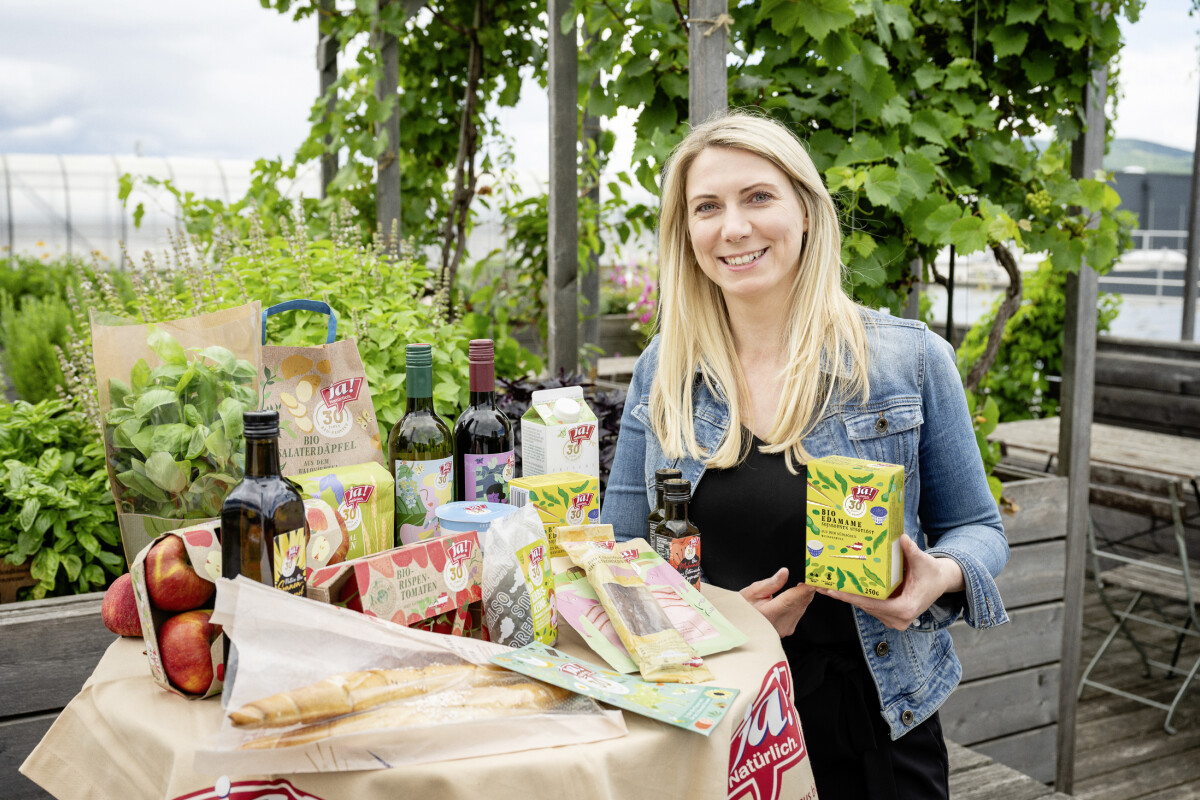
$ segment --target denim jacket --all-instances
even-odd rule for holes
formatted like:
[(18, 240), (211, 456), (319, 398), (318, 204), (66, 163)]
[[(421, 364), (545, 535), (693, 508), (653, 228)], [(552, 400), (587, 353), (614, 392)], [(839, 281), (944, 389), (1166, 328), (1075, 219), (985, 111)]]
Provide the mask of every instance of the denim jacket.
[[(904, 531), (929, 554), (954, 559), (964, 572), (966, 591), (943, 596), (908, 629), (896, 632), (857, 608), (854, 615), (865, 659), (878, 691), (882, 712), (894, 740), (933, 714), (957, 686), (962, 670), (946, 628), (962, 614), (971, 627), (982, 629), (1009, 621), (994, 580), (1010, 555), (997, 506), (989, 491), (952, 348), (923, 324), (864, 310), (869, 354), (870, 396), (866, 403), (835, 397), (803, 444), (813, 458), (839, 454), (904, 465), (905, 471)], [(695, 488), (706, 470), (702, 462), (690, 458), (670, 459), (664, 456), (650, 424), (649, 393), (656, 369), (658, 345), (657, 336), (637, 362), (625, 403), (616, 453), (606, 491), (600, 520), (613, 525), (618, 541), (642, 536), (652, 501), (655, 469), (676, 466)], [(727, 404), (697, 380), (694, 392), (694, 424), (698, 445), (712, 453), (730, 426)], [(844, 368), (851, 368), (851, 356), (845, 355)]]

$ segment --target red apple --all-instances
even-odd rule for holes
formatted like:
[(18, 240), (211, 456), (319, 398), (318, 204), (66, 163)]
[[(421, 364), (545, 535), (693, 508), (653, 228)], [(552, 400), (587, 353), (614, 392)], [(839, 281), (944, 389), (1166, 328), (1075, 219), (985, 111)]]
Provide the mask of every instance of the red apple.
[(183, 691), (194, 694), (203, 694), (210, 686), (214, 678), (211, 645), (221, 632), (221, 627), (210, 622), (211, 610), (194, 610), (181, 613), (167, 619), (159, 630), (159, 642), (162, 664), (171, 683)]
[(124, 573), (106, 590), (102, 604), (102, 620), (106, 628), (112, 632), (122, 636), (142, 636), (140, 620), (138, 616), (130, 573)]
[(195, 609), (207, 603), (215, 591), (215, 585), (197, 574), (190, 564), (183, 540), (176, 536), (168, 536), (154, 546), (146, 556), (145, 564), (147, 588), (151, 601), (155, 607), (168, 611), (185, 611)]

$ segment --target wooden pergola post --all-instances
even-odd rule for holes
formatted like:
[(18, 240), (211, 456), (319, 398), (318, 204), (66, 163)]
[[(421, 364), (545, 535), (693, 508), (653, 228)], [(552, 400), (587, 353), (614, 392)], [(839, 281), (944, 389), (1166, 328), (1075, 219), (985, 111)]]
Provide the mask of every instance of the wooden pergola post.
[(727, 109), (727, 71), (726, 62), (728, 26), (732, 23), (732, 18), (728, 16), (726, 0), (691, 0), (689, 7), (688, 27), (689, 47), (689, 116), (692, 126), (698, 125)]
[[(400, 115), (398, 102), (394, 104), (393, 112), (382, 125), (379, 132), (387, 136), (387, 149), (379, 155), (377, 162), (376, 203), (377, 217), (377, 231), (385, 239), (391, 236), (394, 228), (399, 237), (401, 216), (400, 209), (400, 172), (398, 156), (400, 133)], [(376, 87), (377, 98), (382, 101), (386, 98), (395, 98), (398, 93), (398, 41), (395, 35), (378, 30), (376, 34), (381, 57), (382, 73)], [(381, 18), (387, 5), (398, 0), (377, 0)]]
[(1200, 279), (1200, 103), (1198, 103), (1198, 118), (1191, 177), (1188, 237), (1183, 289), (1183, 308), (1181, 341), (1193, 341), (1195, 337), (1195, 327), (1198, 277)]
[(575, 23), (564, 34), (561, 20), (575, 9), (571, 0), (547, 0), (549, 26), (549, 57), (548, 80), (550, 138), (548, 216), (548, 290), (549, 296), (547, 350), (549, 372), (555, 376), (561, 369), (571, 374), (578, 369), (578, 164), (577, 153), (578, 131), (577, 44)]
[[(598, 345), (599, 341), (600, 310), (600, 265), (599, 250), (590, 252), (589, 262), (586, 269), (580, 278), (580, 287), (585, 309), (584, 317), (580, 324), (580, 341), (585, 344)], [(583, 136), (586, 143), (591, 142), (597, 153), (602, 132), (600, 119), (585, 111), (583, 119)], [(594, 182), (589, 188), (587, 197), (595, 210), (595, 221), (598, 227), (601, 223), (600, 200), (600, 175), (598, 166)], [(595, 365), (595, 356), (588, 356), (589, 367)], [(599, 86), (598, 74), (594, 85)]]
[[(319, 73), (319, 83), (320, 95), (324, 97), (336, 81), (338, 69), (337, 63), (338, 43), (334, 35), (323, 31), (333, 29), (328, 20), (336, 13), (334, 0), (320, 0), (317, 13), (318, 29), (318, 41), (316, 53), (317, 66)], [(321, 159), (321, 198), (327, 197), (327, 189), (338, 169), (338, 153), (328, 151)], [(325, 117), (327, 121), (336, 111), (336, 98), (331, 96), (326, 103)], [(332, 143), (332, 137), (328, 135), (324, 139), (327, 147)]]
[[(1089, 521), (1091, 424), (1093, 417), (1098, 281), (1096, 272), (1085, 260), (1078, 275), (1067, 275), (1060, 421), (1059, 472), (1069, 477), (1062, 646), (1057, 727), (1057, 760), (1055, 789), (1067, 795), (1073, 792), (1076, 737), (1077, 684), (1081, 659), (1081, 640), (1087, 528)], [(1095, 69), (1084, 100), (1086, 130), (1072, 145), (1072, 174), (1076, 179), (1090, 178), (1102, 167), (1106, 122), (1104, 107), (1107, 81), (1107, 66)]]

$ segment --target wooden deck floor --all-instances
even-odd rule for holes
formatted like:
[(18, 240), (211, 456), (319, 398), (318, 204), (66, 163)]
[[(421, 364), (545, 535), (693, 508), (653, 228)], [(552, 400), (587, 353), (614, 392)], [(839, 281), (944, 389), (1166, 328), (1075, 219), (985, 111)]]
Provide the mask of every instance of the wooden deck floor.
[[(1182, 701), (1173, 721), (1178, 733), (1169, 736), (1162, 728), (1166, 712), (1091, 688), (1083, 693), (1077, 711), (1077, 740), (1074, 796), (1086, 800), (1181, 800), (1200, 797), (1200, 682), (1194, 682)], [(1141, 663), (1135, 650), (1126, 640), (1118, 638), (1092, 676), (1096, 680), (1169, 703), (1183, 678), (1166, 679), (1158, 669), (1150, 678), (1143, 677)], [(1111, 620), (1090, 578), (1085, 588), (1084, 625), (1082, 647), (1084, 668), (1111, 627)], [(1200, 645), (1193, 638), (1185, 645), (1179, 664), (1191, 664), (1200, 652)], [(1157, 639), (1165, 646), (1171, 634), (1163, 631)], [(1169, 653), (1165, 650), (1151, 656), (1168, 661)]]

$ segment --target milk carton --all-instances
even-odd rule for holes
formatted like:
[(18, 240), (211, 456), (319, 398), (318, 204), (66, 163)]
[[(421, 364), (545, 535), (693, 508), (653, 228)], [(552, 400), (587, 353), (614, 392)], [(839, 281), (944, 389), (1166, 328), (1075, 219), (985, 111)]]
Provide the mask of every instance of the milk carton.
[(522, 472), (525, 477), (571, 471), (599, 478), (599, 465), (598, 426), (596, 416), (583, 398), (583, 389), (579, 385), (533, 392), (531, 408), (521, 418), (522, 454)]
[(899, 541), (904, 527), (904, 470), (901, 466), (841, 456), (832, 456), (808, 461), (805, 582), (811, 585), (877, 598), (887, 598), (903, 578), (903, 559)]

